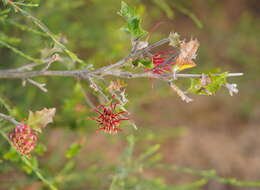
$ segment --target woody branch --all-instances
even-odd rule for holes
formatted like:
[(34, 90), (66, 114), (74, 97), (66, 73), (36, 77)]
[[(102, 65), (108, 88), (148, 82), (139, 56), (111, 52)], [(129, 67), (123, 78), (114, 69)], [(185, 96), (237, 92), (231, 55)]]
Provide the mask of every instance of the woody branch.
[[(47, 70), (47, 69), (32, 71), (24, 71), (30, 69), (32, 69), (38, 66), (41, 66), (42, 64), (33, 63), (20, 67), (16, 69), (12, 69), (0, 70), (0, 79), (26, 79), (35, 77), (46, 76), (72, 77), (81, 77), (85, 78), (90, 77), (95, 77), (99, 75), (104, 76), (109, 76), (107, 75), (123, 78), (149, 78), (166, 79), (171, 77), (173, 73), (161, 74), (156, 74), (152, 72), (135, 73), (129, 72), (125, 72), (113, 71), (113, 69), (121, 67), (125, 63), (131, 59), (137, 58), (142, 55), (147, 53), (154, 48), (162, 45), (169, 42), (169, 37), (159, 41), (141, 50), (131, 53), (127, 56), (115, 63), (107, 66), (102, 67), (92, 71), (88, 70)], [(198, 78), (202, 76), (202, 74), (181, 74), (179, 73), (175, 76), (182, 78)], [(226, 76), (231, 77), (242, 76), (244, 73), (230, 73)], [(48, 66), (51, 60), (46, 60), (44, 63)]]

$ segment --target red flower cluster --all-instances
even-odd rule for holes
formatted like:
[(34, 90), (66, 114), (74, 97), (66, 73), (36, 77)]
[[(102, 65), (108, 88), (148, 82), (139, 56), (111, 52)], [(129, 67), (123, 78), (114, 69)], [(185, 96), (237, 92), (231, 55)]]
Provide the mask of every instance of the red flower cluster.
[(175, 61), (172, 61), (164, 65), (164, 63), (168, 61), (171, 57), (165, 56), (168, 55), (169, 55), (173, 53), (174, 52), (159, 52), (161, 53), (154, 54), (152, 58), (152, 62), (154, 67), (151, 69), (154, 74), (160, 74), (164, 73), (168, 71), (172, 71), (172, 65), (176, 64), (175, 63)]
[(104, 133), (115, 134), (123, 129), (117, 128), (119, 127), (122, 120), (130, 120), (123, 114), (127, 114), (129, 113), (124, 111), (120, 112), (116, 112), (116, 106), (119, 104), (117, 103), (112, 103), (111, 101), (111, 104), (109, 106), (101, 105), (94, 109), (95, 112), (99, 114), (99, 116), (91, 119), (97, 121), (100, 127), (97, 131), (103, 130), (102, 131), (106, 132)]
[(9, 137), (14, 146), (21, 154), (26, 156), (30, 156), (30, 152), (35, 148), (37, 140), (37, 135), (30, 127), (25, 124), (19, 124), (21, 125), (17, 125), (15, 129), (9, 133)]

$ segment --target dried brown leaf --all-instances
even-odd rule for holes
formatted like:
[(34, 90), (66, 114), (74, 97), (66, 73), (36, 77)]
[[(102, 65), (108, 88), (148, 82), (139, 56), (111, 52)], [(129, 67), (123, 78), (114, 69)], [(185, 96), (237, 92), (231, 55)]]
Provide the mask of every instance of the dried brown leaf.
[(48, 124), (53, 122), (53, 118), (55, 114), (56, 110), (56, 108), (51, 108), (49, 109), (45, 108), (39, 111), (34, 112), (30, 111), (29, 114), (28, 121), (28, 125), (35, 130), (39, 132), (48, 125)]
[(180, 53), (176, 61), (176, 64), (179, 68), (179, 70), (184, 70), (182, 69), (190, 68), (196, 66), (195, 62), (192, 60), (195, 59), (197, 55), (196, 53), (198, 49), (199, 45), (199, 43), (197, 39), (193, 40), (192, 39), (188, 42), (182, 41), (180, 45)]

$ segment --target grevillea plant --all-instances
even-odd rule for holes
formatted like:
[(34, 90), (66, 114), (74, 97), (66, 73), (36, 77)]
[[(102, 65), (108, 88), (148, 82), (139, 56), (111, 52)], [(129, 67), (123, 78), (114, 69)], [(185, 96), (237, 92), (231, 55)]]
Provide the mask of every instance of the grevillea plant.
[(34, 113), (30, 111), (28, 118), (27, 124), (17, 122), (14, 120), (16, 122), (12, 122), (17, 126), (9, 133), (9, 138), (11, 142), (15, 148), (21, 155), (30, 157), (30, 153), (33, 151), (37, 144), (38, 135), (42, 132), (42, 129), (46, 127), (49, 122), (50, 124), (53, 120), (52, 118), (54, 117), (56, 110), (55, 108), (48, 109), (44, 108), (43, 110), (39, 111), (37, 111)]
[[(43, 83), (36, 81), (38, 77), (70, 77), (75, 78), (78, 82), (88, 86), (91, 92), (98, 97), (99, 101), (94, 103), (86, 96), (86, 101), (95, 116), (87, 118), (96, 121), (96, 125), (86, 126), (101, 131), (114, 136), (123, 130), (122, 125), (123, 121), (131, 125), (136, 129), (138, 125), (130, 118), (130, 113), (127, 109), (128, 100), (126, 91), (127, 87), (126, 82), (119, 79), (115, 80), (108, 77), (131, 79), (144, 78), (157, 79), (169, 85), (169, 90), (173, 90), (182, 100), (188, 103), (192, 101), (188, 94), (189, 93), (200, 95), (214, 95), (220, 88), (225, 87), (229, 92), (231, 96), (238, 93), (237, 85), (228, 82), (228, 77), (242, 76), (242, 73), (230, 73), (226, 72), (218, 73), (211, 72), (205, 73), (192, 74), (180, 73), (184, 70), (192, 68), (200, 64), (196, 60), (199, 44), (198, 39), (182, 39), (180, 35), (175, 32), (169, 32), (169, 36), (154, 43), (144, 40), (148, 33), (141, 26), (141, 17), (135, 9), (122, 2), (119, 14), (126, 22), (123, 30), (128, 34), (131, 41), (131, 51), (127, 56), (114, 63), (97, 68), (80, 58), (65, 46), (65, 39), (54, 34), (39, 20), (24, 9), (23, 6), (33, 6), (33, 4), (28, 4), (19, 1), (5, 0), (2, 1), (4, 9), (1, 13), (2, 18), (7, 17), (11, 9), (17, 14), (21, 14), (34, 24), (40, 30), (29, 30), (43, 35), (51, 40), (54, 45), (43, 57), (35, 58), (22, 52), (1, 37), (0, 44), (28, 60), (30, 63), (17, 68), (0, 70), (0, 79), (14, 79), (21, 80), (23, 85), (31, 84), (38, 88), (47, 94), (48, 90), (48, 84)], [(56, 111), (56, 108), (46, 109), (34, 113), (30, 112), (28, 118), (25, 123), (18, 122), (12, 117), (16, 117), (15, 112), (8, 111), (11, 116), (4, 114), (0, 114), (0, 117), (13, 123), (15, 128), (10, 130), (8, 140), (11, 144), (22, 156), (29, 157), (37, 145), (38, 137), (47, 124), (51, 123)], [(176, 85), (176, 81), (182, 78), (191, 78), (191, 85), (184, 91)], [(69, 62), (75, 65), (65, 70), (56, 70), (51, 67), (54, 62), (63, 63)], [(37, 169), (33, 168), (37, 176), (52, 189), (58, 189), (54, 186), (39, 173)], [(74, 150), (80, 149), (81, 145), (75, 144), (72, 147), (68, 157), (72, 157)], [(163, 45), (168, 45), (168, 50), (164, 51), (157, 51), (156, 48)], [(25, 163), (29, 160), (23, 160)]]
[(30, 156), (31, 151), (35, 148), (37, 141), (37, 136), (36, 132), (27, 125), (25, 124), (20, 124), (16, 126), (14, 130), (9, 133), (9, 138), (13, 144), (14, 146), (21, 155)]
[(100, 105), (96, 108), (93, 110), (100, 115), (92, 119), (98, 122), (99, 127), (98, 131), (101, 130), (109, 134), (115, 134), (120, 131), (123, 130), (119, 128), (121, 121), (126, 120), (130, 120), (124, 115), (129, 113), (125, 111), (123, 111), (117, 112), (116, 110), (118, 103), (112, 103), (111, 101), (110, 105), (106, 106), (107, 105)]

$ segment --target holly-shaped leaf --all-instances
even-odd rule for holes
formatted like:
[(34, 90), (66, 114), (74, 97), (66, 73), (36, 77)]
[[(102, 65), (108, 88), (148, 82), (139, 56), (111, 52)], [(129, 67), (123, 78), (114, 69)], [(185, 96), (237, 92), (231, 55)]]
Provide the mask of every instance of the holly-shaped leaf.
[(135, 14), (135, 10), (127, 5), (127, 2), (126, 4), (123, 0), (121, 3), (121, 8), (119, 12), (119, 15), (124, 16), (122, 17), (130, 18), (134, 16)]
[(140, 38), (146, 35), (148, 33), (142, 29), (141, 24), (141, 20), (140, 15), (138, 15), (134, 9), (130, 7), (123, 1), (121, 3), (121, 9), (118, 13), (118, 14), (126, 19), (127, 24), (124, 28), (123, 26), (123, 30), (129, 33), (130, 33), (131, 36), (136, 39)]
[(199, 79), (191, 79), (191, 85), (189, 89), (187, 90), (190, 91), (192, 93), (202, 95), (212, 95), (216, 93), (219, 89), (227, 83), (226, 79), (228, 72), (225, 72), (218, 75), (209, 74), (207, 75), (203, 75), (203, 77)]
[(153, 65), (151, 60), (144, 60), (138, 59), (136, 60), (135, 60), (131, 63), (135, 66), (139, 66), (140, 64), (147, 68), (151, 69), (152, 67), (153, 69)]
[(39, 132), (41, 132), (43, 128), (45, 128), (48, 124), (53, 122), (53, 118), (55, 114), (56, 110), (56, 108), (51, 108), (49, 109), (45, 108), (39, 111), (34, 112), (30, 111), (29, 113), (28, 122), (27, 122), (30, 127), (35, 130)]
[(228, 72), (225, 72), (217, 76), (210, 76), (210, 77), (212, 81), (211, 83), (207, 85), (207, 89), (212, 93), (214, 94), (225, 84), (226, 84), (227, 81), (226, 80)]

